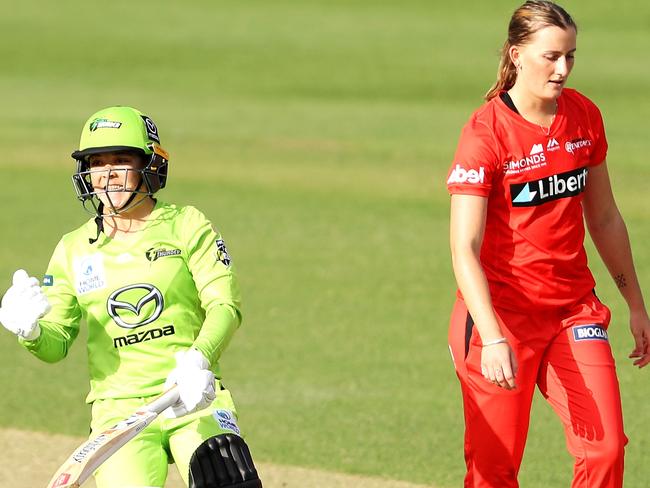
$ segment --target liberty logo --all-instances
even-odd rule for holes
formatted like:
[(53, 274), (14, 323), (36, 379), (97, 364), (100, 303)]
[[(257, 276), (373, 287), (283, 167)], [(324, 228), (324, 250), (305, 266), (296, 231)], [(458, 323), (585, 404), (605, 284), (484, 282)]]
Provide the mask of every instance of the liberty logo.
[(545, 178), (524, 183), (510, 184), (510, 190), (513, 207), (521, 207), (541, 205), (547, 202), (559, 199), (578, 195), (585, 190), (588, 168), (581, 168), (573, 171), (550, 176)]

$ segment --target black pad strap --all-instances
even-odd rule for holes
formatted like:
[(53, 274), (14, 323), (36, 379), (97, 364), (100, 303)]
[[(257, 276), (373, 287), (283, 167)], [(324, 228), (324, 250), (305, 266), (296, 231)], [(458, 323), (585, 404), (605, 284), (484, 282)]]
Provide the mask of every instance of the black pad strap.
[(234, 434), (222, 434), (205, 440), (196, 450), (190, 461), (189, 470), (190, 488), (263, 488), (256, 470), (248, 447), (242, 438)]

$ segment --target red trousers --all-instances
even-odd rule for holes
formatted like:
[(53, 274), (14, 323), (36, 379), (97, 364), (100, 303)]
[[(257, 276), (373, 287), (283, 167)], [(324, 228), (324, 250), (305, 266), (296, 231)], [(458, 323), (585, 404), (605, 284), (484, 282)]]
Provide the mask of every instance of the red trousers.
[(485, 380), (481, 373), (481, 340), (464, 302), (459, 298), (455, 304), (450, 322), (449, 343), (456, 371), (461, 383), (465, 421), (465, 457), (467, 469), (464, 488), (518, 488), (517, 478), (527, 436), (532, 398), (536, 385), (560, 418), (564, 428), (568, 450), (575, 460), (572, 488), (622, 488), (624, 447), (628, 441), (624, 433), (619, 387), (613, 358), (606, 331), (610, 317), (610, 311), (592, 294), (570, 308), (550, 312), (525, 314), (504, 310), (497, 310), (502, 330), (517, 358), (516, 390), (506, 390)]

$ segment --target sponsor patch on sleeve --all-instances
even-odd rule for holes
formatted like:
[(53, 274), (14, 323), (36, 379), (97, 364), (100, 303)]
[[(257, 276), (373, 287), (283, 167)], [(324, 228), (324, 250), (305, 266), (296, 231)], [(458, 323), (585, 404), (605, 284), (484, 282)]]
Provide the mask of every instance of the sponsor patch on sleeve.
[(606, 330), (602, 326), (595, 324), (585, 325), (575, 326), (572, 328), (574, 340), (577, 342), (579, 341), (592, 340), (608, 341), (608, 335)]
[(485, 183), (485, 168), (482, 166), (477, 169), (466, 169), (461, 166), (461, 164), (456, 164), (455, 168), (451, 172), (447, 181), (447, 185), (468, 183), (471, 184), (481, 184)]
[(232, 260), (227, 250), (226, 245), (223, 239), (217, 239), (215, 242), (215, 256), (217, 261), (222, 262), (226, 266), (230, 266)]
[(240, 430), (237, 424), (236, 419), (232, 412), (228, 410), (218, 409), (213, 411), (213, 417), (218, 423), (221, 428), (225, 430), (230, 430), (240, 436)]

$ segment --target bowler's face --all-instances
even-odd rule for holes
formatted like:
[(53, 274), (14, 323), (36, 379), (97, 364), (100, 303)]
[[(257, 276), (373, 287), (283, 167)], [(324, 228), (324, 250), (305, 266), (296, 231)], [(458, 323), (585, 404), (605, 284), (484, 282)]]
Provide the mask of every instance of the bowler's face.
[(522, 69), (518, 71), (517, 82), (522, 84), (531, 94), (541, 99), (557, 99), (566, 83), (573, 67), (576, 48), (576, 32), (574, 28), (563, 29), (556, 26), (548, 26), (542, 28), (533, 35), (529, 43), (518, 47), (519, 53), (518, 61)]

